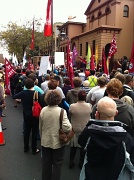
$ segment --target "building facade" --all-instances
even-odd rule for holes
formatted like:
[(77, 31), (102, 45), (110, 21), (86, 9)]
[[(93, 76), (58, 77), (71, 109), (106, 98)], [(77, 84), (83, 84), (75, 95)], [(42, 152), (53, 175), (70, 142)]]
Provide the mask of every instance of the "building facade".
[[(114, 59), (119, 59), (123, 57), (124, 56), (128, 56), (126, 57), (130, 58), (132, 46), (134, 39), (134, 0), (91, 0), (91, 1), (85, 12), (86, 18), (86, 23), (81, 23), (71, 22), (69, 21), (60, 26), (60, 32), (64, 28), (66, 34), (69, 38), (71, 42), (72, 48), (72, 50), (74, 45), (75, 45), (78, 52), (78, 55), (84, 58), (87, 54), (87, 52), (88, 44), (91, 48), (92, 46), (93, 54), (96, 55), (96, 51), (98, 48), (98, 59), (100, 59), (101, 61), (102, 55), (102, 48), (106, 49), (105, 50), (106, 57), (108, 56), (111, 40), (112, 42), (113, 34), (115, 34), (117, 45), (117, 52), (114, 56)], [(67, 41), (68, 40), (65, 40), (60, 42), (60, 51), (65, 52), (66, 54)]]

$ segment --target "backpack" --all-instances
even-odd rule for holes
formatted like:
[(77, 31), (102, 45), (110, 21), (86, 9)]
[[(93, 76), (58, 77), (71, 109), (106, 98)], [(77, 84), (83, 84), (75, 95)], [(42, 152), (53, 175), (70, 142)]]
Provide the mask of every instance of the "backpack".
[(38, 101), (38, 93), (39, 92), (35, 91), (33, 97), (33, 102), (32, 113), (33, 117), (34, 117), (38, 118), (40, 115), (41, 110), (42, 108)]

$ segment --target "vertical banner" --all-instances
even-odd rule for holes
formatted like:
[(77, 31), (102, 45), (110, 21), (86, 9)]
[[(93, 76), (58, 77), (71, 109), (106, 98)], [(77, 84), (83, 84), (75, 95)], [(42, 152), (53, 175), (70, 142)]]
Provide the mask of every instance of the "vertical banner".
[(64, 65), (64, 52), (55, 52), (55, 64), (56, 66), (60, 65)]
[(90, 65), (91, 55), (91, 51), (90, 46), (88, 46), (88, 50), (86, 58), (86, 69), (90, 69)]
[(5, 58), (5, 93), (8, 95), (10, 95), (10, 79), (15, 73), (15, 72), (12, 66), (11, 67), (11, 63)]
[(129, 71), (130, 73), (134, 73), (134, 44), (133, 42), (131, 54), (129, 67)]
[(30, 48), (32, 51), (34, 48), (34, 19), (33, 21), (32, 34), (32, 36)]
[(53, 18), (52, 15), (51, 8), (52, 4), (52, 0), (48, 0), (46, 14), (46, 22), (44, 26), (44, 36), (51, 36), (52, 34), (52, 29), (51, 18)]

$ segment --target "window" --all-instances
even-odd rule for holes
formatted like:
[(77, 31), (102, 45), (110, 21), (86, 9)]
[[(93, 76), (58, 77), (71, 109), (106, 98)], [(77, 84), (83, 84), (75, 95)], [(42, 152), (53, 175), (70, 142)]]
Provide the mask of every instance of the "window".
[(98, 13), (98, 17), (99, 19), (102, 14), (100, 10)]
[(123, 17), (129, 17), (129, 8), (126, 4), (124, 7), (123, 13)]
[(106, 7), (105, 12), (106, 14), (110, 13), (110, 8), (108, 7)]
[(95, 17), (94, 14), (93, 16), (92, 14), (91, 21), (93, 21)]
[(86, 54), (87, 56), (88, 48), (88, 42), (86, 42)]
[(82, 56), (82, 44), (80, 44), (80, 56)]

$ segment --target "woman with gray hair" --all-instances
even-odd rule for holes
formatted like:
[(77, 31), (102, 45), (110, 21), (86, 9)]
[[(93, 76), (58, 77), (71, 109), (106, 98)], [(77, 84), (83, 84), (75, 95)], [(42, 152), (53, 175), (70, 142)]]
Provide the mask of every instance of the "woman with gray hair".
[[(47, 106), (42, 109), (39, 119), (39, 126), (41, 139), (42, 153), (42, 180), (60, 180), (61, 168), (63, 160), (65, 145), (61, 145), (60, 141), (59, 140), (59, 133), (60, 125), (59, 120), (61, 109), (61, 108), (57, 105), (61, 103), (62, 98), (60, 92), (57, 90), (48, 90), (48, 92), (47, 92), (44, 100), (46, 101), (47, 105)], [(72, 127), (67, 116), (67, 114), (65, 110), (64, 110), (62, 122), (62, 127), (63, 131), (68, 133), (68, 132), (72, 130)]]

